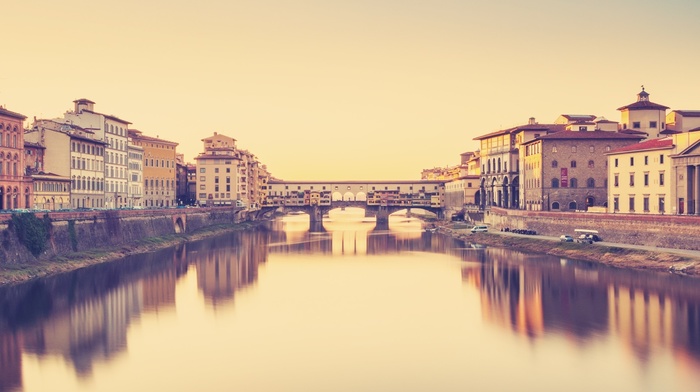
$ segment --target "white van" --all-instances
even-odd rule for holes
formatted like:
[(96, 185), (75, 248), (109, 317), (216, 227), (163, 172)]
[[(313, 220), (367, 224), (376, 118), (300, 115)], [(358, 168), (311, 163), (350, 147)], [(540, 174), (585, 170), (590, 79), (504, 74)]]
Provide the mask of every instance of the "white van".
[(488, 232), (488, 227), (484, 225), (475, 225), (471, 230), (472, 233), (483, 232)]

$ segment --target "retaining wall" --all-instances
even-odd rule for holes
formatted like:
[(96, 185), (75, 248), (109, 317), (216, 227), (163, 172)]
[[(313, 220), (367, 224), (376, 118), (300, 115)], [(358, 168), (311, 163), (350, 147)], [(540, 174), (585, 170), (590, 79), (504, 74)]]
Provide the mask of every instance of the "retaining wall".
[(491, 225), (493, 231), (505, 228), (531, 229), (542, 235), (558, 236), (564, 234), (575, 235), (574, 229), (589, 229), (598, 230), (603, 241), (682, 249), (700, 250), (700, 216), (670, 215), (644, 215), (579, 212), (552, 212), (513, 210), (498, 208), (492, 208), (484, 214), (484, 222)]
[[(18, 239), (14, 231), (10, 227), (11, 214), (4, 214), (0, 219), (0, 240), (2, 244), (0, 251), (0, 264), (14, 264), (30, 262), (39, 259), (48, 259), (57, 255), (69, 256), (71, 252), (133, 244), (140, 240), (181, 232), (190, 232), (210, 226), (229, 223), (237, 223), (248, 218), (242, 210), (235, 208), (215, 208), (146, 210), (114, 210), (75, 212), (49, 213), (51, 224), (46, 250), (38, 258), (34, 257)], [(43, 213), (37, 213), (37, 217), (44, 217)]]

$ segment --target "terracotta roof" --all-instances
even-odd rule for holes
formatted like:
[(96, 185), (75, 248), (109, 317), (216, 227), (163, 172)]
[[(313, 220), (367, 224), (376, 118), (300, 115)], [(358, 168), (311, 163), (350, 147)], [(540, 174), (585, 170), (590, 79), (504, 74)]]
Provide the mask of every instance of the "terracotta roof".
[(560, 115), (568, 120), (581, 121), (591, 121), (595, 119), (597, 117), (594, 115), (590, 115), (570, 114), (561, 114), (563, 115)]
[(552, 140), (579, 139), (594, 139), (598, 140), (611, 139), (621, 139), (625, 140), (642, 139), (644, 136), (617, 132), (601, 131), (598, 130), (594, 131), (563, 131), (540, 136), (537, 140), (541, 139)]
[(130, 134), (131, 138), (137, 140), (150, 141), (157, 142), (174, 145), (178, 145), (178, 143), (166, 140), (148, 136), (144, 135), (139, 131), (136, 130), (137, 133)]
[(36, 148), (45, 149), (45, 147), (41, 145), (37, 142), (33, 142), (27, 141), (25, 139), (24, 144), (25, 148), (30, 147)]
[(674, 112), (678, 113), (685, 117), (700, 117), (700, 110), (674, 110)]
[(21, 120), (25, 120), (26, 118), (27, 117), (23, 115), (15, 112), (10, 111), (1, 107), (0, 108), (0, 115), (2, 115), (15, 118)]
[(622, 129), (624, 130), (620, 130), (619, 133), (629, 134), (638, 135), (645, 135), (646, 137), (647, 133), (646, 132), (634, 130), (632, 129)]
[(654, 110), (652, 109), (661, 110), (665, 110), (670, 108), (650, 101), (646, 101), (642, 100), (643, 101), (638, 101), (628, 105), (616, 109), (621, 111), (626, 109), (629, 110)]
[(496, 136), (509, 134), (515, 132), (523, 130), (534, 130), (532, 131), (540, 130), (550, 132), (557, 132), (565, 130), (566, 124), (525, 124), (522, 125), (497, 131), (484, 135), (473, 138), (473, 140), (481, 140)]
[(666, 129), (660, 132), (659, 133), (663, 135), (668, 135), (682, 133), (679, 131), (677, 131), (673, 129), (669, 128)]
[(605, 154), (607, 155), (626, 152), (632, 152), (652, 150), (673, 148), (673, 140), (670, 136), (665, 138), (655, 139), (649, 140), (635, 144), (629, 145), (615, 149)]

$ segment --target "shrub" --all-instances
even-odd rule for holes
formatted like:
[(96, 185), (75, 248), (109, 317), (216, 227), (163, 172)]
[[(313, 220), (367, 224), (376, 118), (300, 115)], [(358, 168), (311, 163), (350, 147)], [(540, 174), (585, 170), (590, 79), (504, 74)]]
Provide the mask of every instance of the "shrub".
[(19, 240), (36, 258), (45, 250), (47, 242), (49, 238), (49, 231), (51, 223), (47, 215), (43, 220), (36, 217), (36, 215), (31, 213), (24, 213), (20, 214), (12, 214), (11, 224), (14, 229)]

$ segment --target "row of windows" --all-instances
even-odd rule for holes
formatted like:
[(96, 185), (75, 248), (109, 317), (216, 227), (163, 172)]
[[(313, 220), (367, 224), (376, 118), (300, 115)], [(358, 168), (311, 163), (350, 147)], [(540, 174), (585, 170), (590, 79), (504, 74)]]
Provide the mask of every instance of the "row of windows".
[[(206, 168), (202, 167), (201, 166), (199, 172), (202, 173), (206, 173)], [(220, 172), (220, 168), (216, 167), (218, 168), (214, 168), (214, 173), (218, 173)], [(230, 168), (226, 168), (225, 172), (228, 173), (232, 172)]]
[[(11, 162), (7, 161), (5, 166), (0, 161), (0, 175), (4, 175), (6, 176), (8, 175), (17, 176), (19, 175), (17, 162)], [(6, 169), (3, 173), (3, 167), (6, 167)]]
[(108, 140), (110, 148), (119, 150), (124, 151), (128, 150), (127, 149), (127, 142), (123, 140), (113, 139), (115, 138), (109, 138)]
[[(161, 160), (151, 158), (147, 158), (144, 162), (145, 166), (150, 167), (176, 168), (175, 167), (175, 161), (173, 160), (169, 160), (159, 159)], [(216, 168), (216, 172), (218, 172), (218, 168)]]
[[(206, 186), (204, 184), (200, 184), (200, 190), (206, 190)], [(230, 192), (231, 188), (231, 186), (227, 184), (225, 188), (227, 192)], [(219, 192), (219, 185), (215, 185), (214, 187), (214, 191), (217, 192)]]
[(84, 153), (94, 155), (102, 156), (104, 153), (104, 149), (100, 146), (96, 146), (92, 144), (77, 142), (71, 142), (71, 151), (74, 152)]
[(126, 165), (127, 163), (126, 155), (115, 153), (110, 152), (110, 153), (106, 155), (107, 163), (109, 163), (121, 165)]
[(126, 131), (127, 130), (122, 127), (115, 126), (112, 124), (107, 124), (105, 121), (105, 132), (107, 132), (115, 134), (122, 136), (126, 136)]
[[(634, 166), (635, 164), (635, 157), (633, 157), (635, 156), (629, 157), (629, 162), (630, 166)], [(644, 165), (649, 165), (649, 156), (644, 156), (643, 159)], [(660, 164), (664, 164), (664, 155), (660, 153), (659, 158), (659, 162)], [(618, 167), (620, 162), (619, 163), (619, 158), (615, 158), (614, 161), (614, 167)]]
[[(216, 193), (212, 195), (212, 198), (218, 199), (221, 198), (226, 199), (230, 199), (230, 193)], [(207, 194), (205, 193), (199, 193), (199, 199), (202, 200), (207, 198)]]
[(4, 141), (4, 146), (7, 147), (16, 148), (21, 147), (18, 143), (18, 135), (16, 134), (11, 135), (10, 133), (5, 134), (4, 138), (2, 133), (0, 133), (0, 146), (3, 146), (3, 139)]
[[(561, 181), (561, 187), (578, 188), (578, 180), (575, 178), (570, 178), (567, 182)], [(589, 177), (586, 181), (586, 188), (595, 188), (595, 179)], [(551, 188), (560, 188), (560, 180), (554, 177), (551, 181)], [(607, 186), (607, 183), (604, 184)]]
[(11, 131), (16, 132), (20, 129), (15, 124), (13, 127), (13, 125), (9, 123), (7, 124), (0, 123), (0, 130), (1, 132), (4, 128), (7, 131)]
[(174, 189), (176, 184), (174, 180), (152, 179), (146, 179), (144, 183), (146, 188), (151, 187), (161, 187), (170, 188)]
[[(637, 129), (641, 128), (641, 122), (637, 121), (636, 122), (632, 122), (632, 127), (633, 129)], [(649, 121), (649, 128), (657, 128), (659, 122), (655, 121)], [(662, 122), (661, 123), (661, 129), (664, 129), (666, 123)], [(623, 129), (627, 129), (627, 124), (623, 122)]]
[[(658, 212), (663, 214), (665, 211), (665, 196), (658, 196), (657, 202)], [(650, 212), (650, 200), (651, 200), (649, 196), (643, 196), (643, 205), (642, 203), (643, 212)], [(629, 196), (628, 201), (628, 212), (635, 212), (635, 196)], [(616, 196), (613, 199), (613, 208), (615, 212), (620, 212), (620, 198)]]
[[(590, 153), (594, 153), (595, 151), (595, 146), (591, 144), (588, 148)], [(578, 149), (576, 145), (570, 147), (572, 153), (576, 153)], [(607, 152), (611, 151), (611, 146), (609, 145), (604, 146), (604, 151)], [(553, 146), (552, 149), (552, 153), (556, 153), (559, 151), (558, 150), (557, 146)]]
[(3, 152), (0, 152), (0, 160), (7, 158), (9, 160), (18, 160), (19, 158), (19, 156), (16, 152), (13, 156), (11, 153), (8, 153), (6, 157)]
[[(595, 168), (595, 164), (594, 160), (589, 160), (588, 163), (588, 168)], [(570, 167), (572, 168), (576, 168), (577, 166), (577, 162), (576, 160), (572, 160), (571, 162), (570, 160)], [(556, 168), (560, 166), (559, 165), (558, 161), (554, 160), (551, 164), (552, 168)], [(607, 161), (605, 161), (605, 165), (607, 168)]]
[(80, 158), (72, 157), (71, 162), (71, 168), (73, 169), (82, 170), (103, 171), (104, 165), (101, 161), (99, 161), (92, 159)]
[[(665, 173), (660, 171), (658, 179), (660, 186), (664, 186), (665, 182)], [(649, 180), (650, 178), (649, 173), (643, 173), (643, 186), (649, 186)], [(632, 187), (635, 185), (635, 173), (629, 173), (629, 186)], [(615, 173), (614, 176), (614, 187), (619, 187), (619, 174)]]
[(68, 187), (66, 183), (60, 182), (48, 182), (40, 181), (42, 182), (36, 181), (38, 182), (34, 182), (33, 187), (35, 192), (68, 192)]

